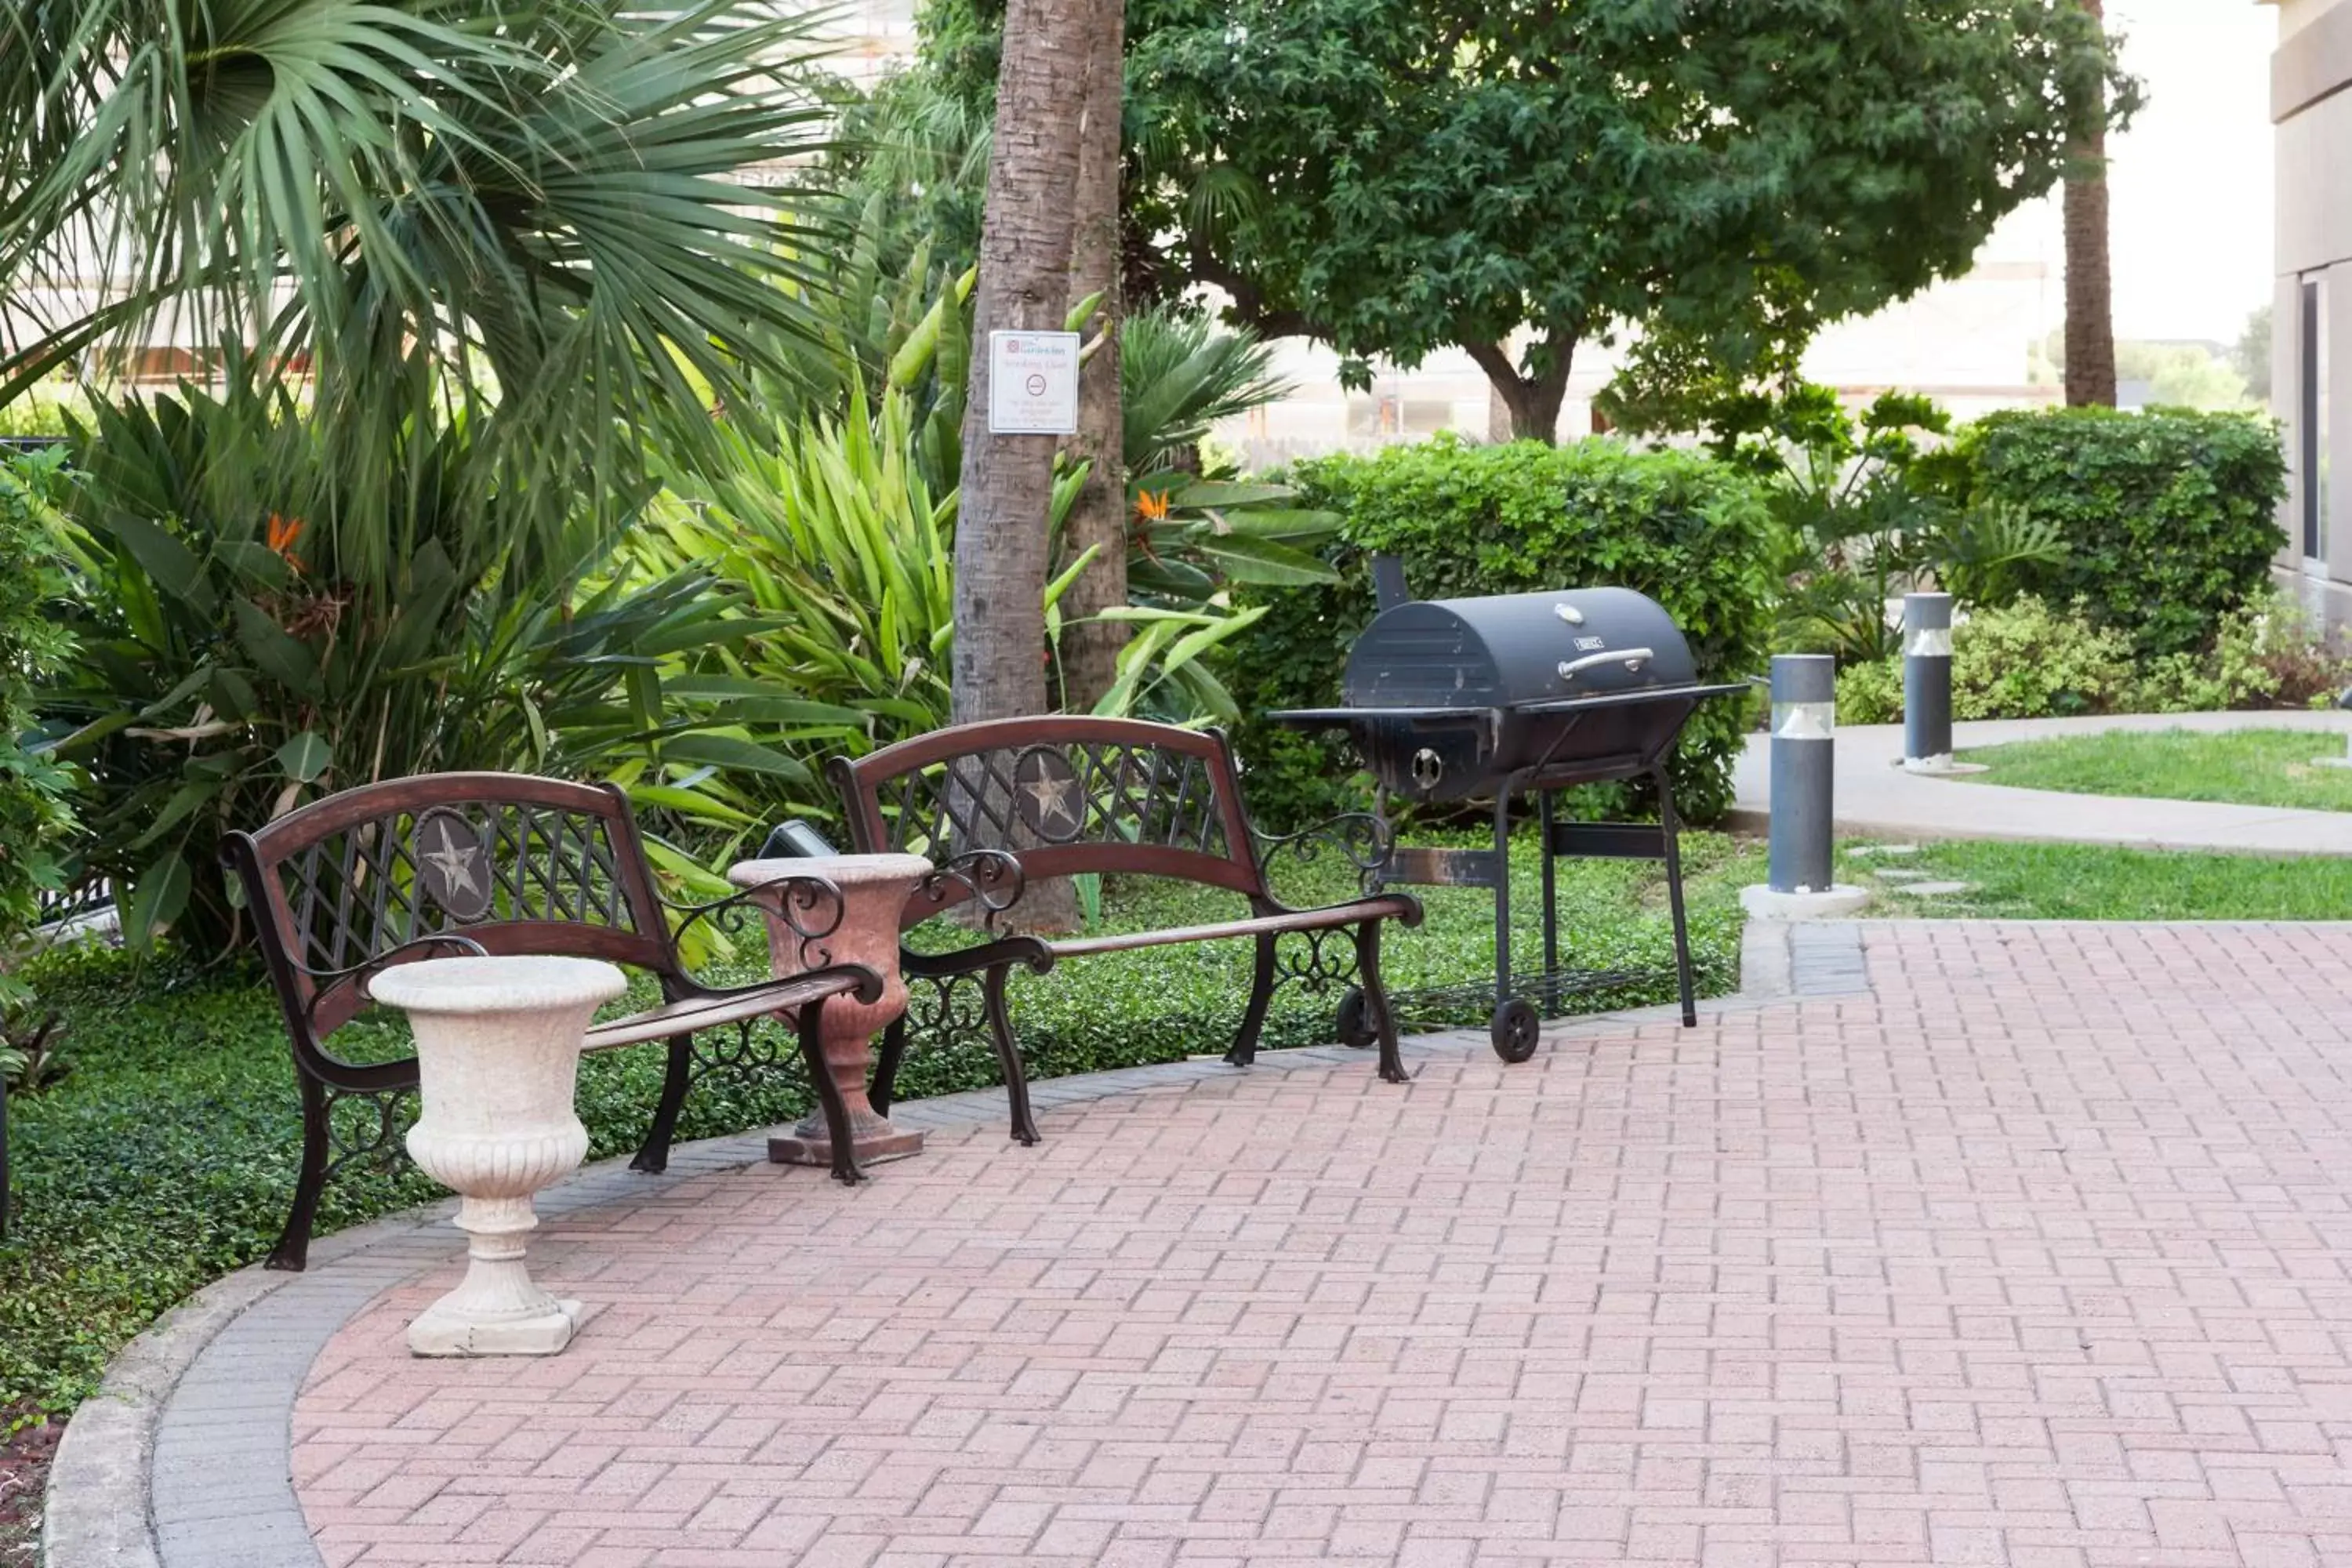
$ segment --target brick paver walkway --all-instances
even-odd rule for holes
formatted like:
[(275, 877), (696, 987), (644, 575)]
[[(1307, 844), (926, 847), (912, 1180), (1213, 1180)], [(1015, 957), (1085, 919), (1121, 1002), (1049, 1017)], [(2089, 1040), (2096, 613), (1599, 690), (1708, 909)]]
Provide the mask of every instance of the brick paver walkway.
[(572, 1351), (552, 1362), (419, 1363), (404, 1355), (401, 1329), (455, 1268), (384, 1297), (331, 1341), (294, 1414), (297, 1488), (328, 1563), (640, 1565), (1334, 1563), (1471, 1563), (2200, 1565), (2352, 1563), (2352, 932), (2336, 930), (1916, 923), (1867, 928), (1872, 993), (1549, 1043), (1530, 1066), (1439, 1057), (1405, 1089), (1378, 1084), (1368, 1064), (1230, 1077), (1054, 1112), (1040, 1149), (1008, 1148), (997, 1129), (935, 1134), (930, 1152), (850, 1192), (798, 1171), (739, 1171), (551, 1226), (538, 1268), (596, 1310)]

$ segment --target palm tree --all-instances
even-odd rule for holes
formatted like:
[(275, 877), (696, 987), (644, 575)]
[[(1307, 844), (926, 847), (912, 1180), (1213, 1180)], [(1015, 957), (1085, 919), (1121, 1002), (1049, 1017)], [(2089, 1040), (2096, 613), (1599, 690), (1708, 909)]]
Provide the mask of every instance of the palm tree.
[(1007, 9), (975, 301), (971, 368), (963, 436), (960, 522), (957, 534), (953, 713), (959, 722), (1046, 711), (1044, 601), (1048, 555), (1048, 515), (1056, 439), (1051, 436), (992, 434), (989, 426), (989, 331), (1058, 330), (1066, 317), (1084, 99), (1068, 89), (1087, 79), (1095, 0), (1012, 0)]
[[(2107, 107), (2103, 93), (2081, 121), (2090, 128), (2076, 139), (2072, 149), (2076, 167), (2065, 179), (2063, 198), (2065, 262), (2064, 389), (2068, 405), (2115, 405), (2118, 393), (2112, 312), (2109, 197), (2105, 171)], [(2078, 0), (2094, 23), (2103, 27), (2103, 0)]]
[[(642, 493), (644, 437), (657, 427), (692, 442), (709, 402), (741, 395), (745, 366), (779, 363), (772, 345), (811, 330), (790, 280), (829, 234), (803, 184), (760, 176), (820, 149), (829, 120), (798, 66), (814, 52), (807, 21), (753, 0), (8, 0), (0, 41), (0, 297), (65, 299), (67, 307), (0, 352), (0, 404), (34, 378), (172, 322), (279, 383), (300, 379), (347, 510), (331, 519), (347, 560), (388, 539), (399, 432), (426, 421), (465, 420), (491, 451), (481, 471), (522, 543), (580, 526), (609, 527)], [(78, 307), (68, 284), (97, 274), (104, 297)]]

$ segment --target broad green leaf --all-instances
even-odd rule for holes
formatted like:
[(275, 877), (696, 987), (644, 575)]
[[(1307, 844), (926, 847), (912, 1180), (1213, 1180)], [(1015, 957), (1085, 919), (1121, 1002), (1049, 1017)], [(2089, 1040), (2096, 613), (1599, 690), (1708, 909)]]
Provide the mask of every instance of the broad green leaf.
[(287, 778), (299, 784), (310, 784), (325, 772), (333, 758), (331, 744), (316, 731), (305, 731), (288, 740), (277, 752), (276, 757)]

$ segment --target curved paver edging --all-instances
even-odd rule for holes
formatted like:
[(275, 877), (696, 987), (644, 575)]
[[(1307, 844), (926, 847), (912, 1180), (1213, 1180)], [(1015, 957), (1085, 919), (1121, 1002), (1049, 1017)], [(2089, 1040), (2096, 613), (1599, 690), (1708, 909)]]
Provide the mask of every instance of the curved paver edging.
[[(446, 1261), (459, 1243), (445, 1224), (453, 1204), (446, 1200), (317, 1240), (307, 1273), (272, 1274), (255, 1265), (205, 1287), (129, 1344), (112, 1363), (101, 1389), (72, 1416), (50, 1471), (43, 1537), (45, 1568), (316, 1568), (320, 1564), (290, 1474), (290, 1412), (317, 1354), (339, 1328), (383, 1292)], [(1739, 1010), (1792, 999), (1856, 994), (1864, 989), (1859, 925), (1750, 922), (1743, 944), (1741, 993), (1701, 1005), (1709, 1013)], [(661, 1178), (629, 1172), (624, 1158), (604, 1162), (541, 1195), (540, 1213), (550, 1219), (766, 1160), (763, 1130), (679, 1146)], [(1036, 1082), (1031, 1095), (1039, 1111), (1215, 1076), (1231, 1070), (1213, 1058)], [(909, 1128), (946, 1128), (1002, 1118), (1002, 1092), (989, 1089), (895, 1107), (892, 1119)], [(1567, 1020), (1550, 1032), (1571, 1037), (1675, 1016), (1663, 1006)], [(1257, 1068), (1279, 1070), (1360, 1059), (1362, 1054), (1335, 1046), (1262, 1054)], [(1408, 1040), (1414, 1055), (1468, 1054), (1488, 1048), (1483, 1032), (1454, 1031)]]

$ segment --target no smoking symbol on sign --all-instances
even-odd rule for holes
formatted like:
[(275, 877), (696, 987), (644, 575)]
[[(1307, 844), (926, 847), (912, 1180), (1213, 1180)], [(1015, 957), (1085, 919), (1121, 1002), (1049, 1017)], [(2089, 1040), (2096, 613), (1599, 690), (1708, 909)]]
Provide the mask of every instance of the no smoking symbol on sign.
[(1048, 383), (1045, 375), (1038, 374), (1033, 374), (1026, 378), (1025, 389), (1032, 397), (1042, 397), (1047, 390)]

